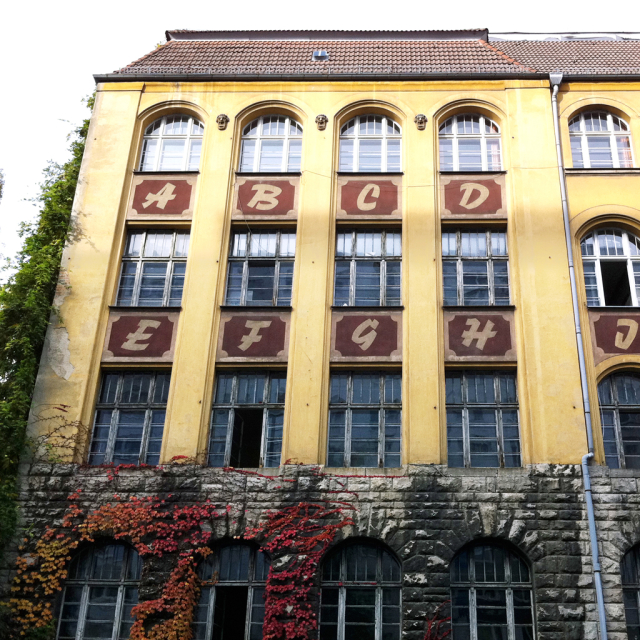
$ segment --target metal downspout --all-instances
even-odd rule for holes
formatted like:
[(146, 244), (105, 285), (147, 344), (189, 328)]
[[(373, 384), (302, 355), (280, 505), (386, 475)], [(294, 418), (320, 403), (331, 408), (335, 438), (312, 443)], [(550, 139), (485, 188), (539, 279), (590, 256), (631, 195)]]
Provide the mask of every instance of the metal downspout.
[(561, 143), (557, 97), (563, 74), (559, 73), (551, 73), (549, 77), (553, 88), (552, 97), (552, 104), (555, 138), (559, 171), (565, 238), (568, 258), (571, 292), (578, 354), (581, 385), (588, 443), (588, 453), (583, 456), (581, 465), (582, 469), (585, 500), (587, 511), (597, 605), (601, 640), (607, 640), (606, 617), (602, 584), (596, 523), (592, 497), (591, 483), (588, 461), (594, 457), (594, 448), (593, 431), (587, 381), (585, 359), (578, 300), (572, 240), (569, 217), (565, 173)]

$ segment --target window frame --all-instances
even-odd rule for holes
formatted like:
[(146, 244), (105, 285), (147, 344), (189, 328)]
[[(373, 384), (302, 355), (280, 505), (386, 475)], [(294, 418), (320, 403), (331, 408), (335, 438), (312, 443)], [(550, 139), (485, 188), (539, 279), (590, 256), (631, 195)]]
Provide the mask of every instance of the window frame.
[[(511, 305), (510, 270), (507, 229), (501, 230), (488, 228), (484, 229), (462, 228), (450, 229), (445, 227), (442, 232), (443, 295), (443, 306), (488, 306), (503, 307)], [(487, 262), (488, 301), (485, 305), (474, 302), (465, 304), (464, 262)], [(466, 233), (484, 233), (487, 251), (486, 256), (462, 256), (462, 235)], [(507, 286), (509, 291), (509, 298), (506, 303), (496, 303), (495, 263), (506, 263)], [(455, 305), (446, 299), (446, 292), (445, 283), (446, 271), (445, 264), (456, 262), (456, 275), (457, 301)], [(503, 233), (506, 253), (493, 255), (492, 233)], [(456, 255), (445, 255), (445, 236), (455, 234), (456, 238)]]
[[(87, 577), (81, 578), (65, 578), (60, 599), (59, 611), (56, 627), (56, 640), (60, 639), (60, 629), (65, 619), (63, 615), (67, 590), (76, 587), (82, 588), (81, 599), (78, 608), (77, 624), (75, 640), (83, 640), (87, 619), (90, 592), (92, 588), (118, 587), (118, 592), (116, 597), (115, 612), (112, 629), (112, 640), (117, 640), (126, 636), (121, 636), (121, 628), (124, 621), (125, 597), (127, 589), (134, 589), (139, 590), (141, 579), (142, 559), (133, 547), (123, 543), (114, 542), (109, 544), (94, 544), (78, 553), (88, 556), (89, 565), (87, 571)], [(122, 566), (121, 574), (119, 580), (98, 579), (90, 577), (91, 570), (93, 565), (95, 550), (108, 547), (121, 547), (125, 549), (125, 556)], [(134, 562), (136, 562), (137, 578), (127, 578)], [(137, 601), (133, 606), (137, 605), (140, 599), (137, 594)], [(83, 560), (77, 556), (73, 560)], [(130, 637), (127, 632), (126, 638)]]
[[(629, 124), (624, 118), (604, 109), (585, 110), (569, 118), (567, 126), (569, 134), (572, 163), (573, 168), (596, 169), (623, 169), (635, 167), (631, 130)], [(612, 161), (611, 166), (607, 167), (592, 167), (592, 161), (588, 141), (590, 137), (597, 138), (608, 138)], [(585, 116), (606, 116), (607, 127), (606, 131), (586, 131)], [(620, 158), (621, 150), (618, 145), (618, 138), (628, 138), (629, 148), (630, 164), (622, 164)], [(577, 159), (574, 153), (574, 139), (579, 141), (581, 160)], [(616, 120), (626, 128), (616, 132), (614, 126)], [(572, 131), (571, 127), (577, 120), (579, 131)]]
[[(167, 385), (167, 397), (171, 383), (171, 369), (148, 369), (134, 370), (130, 369), (118, 370), (104, 369), (101, 373), (100, 384), (95, 404), (92, 430), (88, 456), (88, 464), (94, 466), (114, 464), (115, 446), (118, 440), (119, 415), (123, 411), (145, 411), (142, 434), (140, 442), (137, 465), (148, 464), (149, 456), (157, 454), (148, 451), (151, 438), (152, 416), (154, 411), (165, 410), (165, 420), (163, 424), (163, 434), (160, 439), (161, 447), (164, 436), (164, 431), (166, 424), (166, 413), (168, 402), (154, 402), (154, 397), (159, 376), (168, 376)], [(149, 386), (148, 399), (147, 403), (125, 403), (121, 402), (125, 375), (151, 375), (151, 381)], [(93, 452), (99, 411), (112, 411), (109, 426), (109, 431), (104, 452)], [(101, 397), (106, 380), (109, 375), (118, 375), (114, 403), (101, 402)], [(102, 462), (92, 462), (93, 457), (103, 457)], [(158, 458), (161, 452), (157, 452)]]
[[(285, 391), (286, 395), (287, 375), (287, 369), (270, 369), (254, 368), (256, 369), (236, 370), (219, 369), (216, 373), (214, 384), (211, 413), (209, 423), (209, 429), (207, 451), (207, 467), (218, 468), (231, 467), (231, 460), (233, 433), (236, 409), (263, 410), (259, 468), (278, 468), (282, 463), (282, 444), (283, 434), (280, 438), (280, 446), (279, 463), (275, 465), (264, 465), (268, 454), (268, 427), (269, 411), (282, 411), (283, 417), (282, 429), (284, 430), (284, 416), (286, 400), (281, 403), (268, 402), (273, 378), (284, 378)], [(237, 402), (239, 382), (240, 377), (244, 375), (256, 375), (263, 374), (266, 378), (263, 390), (262, 402), (241, 404)], [(225, 448), (223, 465), (212, 465), (212, 456), (221, 454), (211, 453), (213, 441), (214, 414), (216, 410), (229, 410), (225, 443)], [(233, 376), (229, 403), (216, 402), (217, 387), (220, 376)]]
[[(143, 134), (139, 161), (137, 166), (139, 171), (144, 173), (165, 172), (169, 173), (198, 172), (202, 156), (202, 147), (204, 143), (204, 123), (197, 118), (186, 114), (168, 114), (156, 119), (146, 127)], [(164, 169), (160, 167), (163, 146), (166, 140), (185, 140), (184, 155), (182, 162), (182, 168), (176, 169)], [(187, 118), (187, 134), (164, 134), (168, 120), (173, 118)], [(156, 154), (153, 163), (153, 168), (144, 169), (145, 157), (148, 141), (157, 140)], [(194, 169), (190, 163), (191, 152), (193, 143), (199, 140), (201, 144), (197, 165)], [(193, 134), (193, 126), (200, 126), (202, 134)], [(159, 122), (158, 134), (154, 134), (154, 126)]]
[[(438, 126), (438, 139), (439, 153), (438, 160), (440, 172), (446, 173), (451, 172), (473, 173), (478, 172), (504, 172), (504, 163), (502, 145), (502, 129), (495, 120), (478, 112), (466, 112), (447, 117)], [(460, 169), (460, 156), (459, 141), (467, 140), (480, 139), (481, 169)], [(458, 120), (465, 117), (478, 118), (480, 132), (467, 134), (458, 132)], [(498, 140), (498, 148), (500, 159), (498, 167), (489, 167), (487, 140)], [(452, 168), (443, 168), (443, 155), (442, 140), (451, 140)], [(451, 120), (452, 126), (452, 133), (441, 133)], [(487, 122), (490, 129), (492, 125), (497, 129), (497, 133), (486, 133)]]
[[(297, 238), (296, 228), (257, 228), (244, 231), (232, 230), (231, 236), (224, 296), (224, 305), (241, 307), (245, 306), (276, 307), (290, 307), (293, 295), (293, 283), (295, 267), (295, 253)], [(258, 304), (252, 300), (247, 303), (250, 263), (274, 263), (273, 290), (271, 304)], [(258, 233), (276, 233), (276, 247), (274, 256), (250, 256), (251, 239)], [(233, 265), (243, 263), (241, 287), (240, 292), (240, 302), (236, 304), (229, 297)], [(291, 296), (287, 299), (279, 300), (281, 285), (280, 278), (282, 264), (291, 264)], [(283, 235), (293, 236), (294, 252), (292, 256), (288, 255), (282, 256), (281, 252)], [(234, 256), (234, 247), (237, 236), (246, 235), (244, 256)]]
[[(617, 305), (606, 305), (606, 301), (602, 276), (601, 266), (602, 262), (627, 262), (627, 274), (632, 304), (626, 306), (638, 308), (640, 296), (640, 238), (620, 227), (611, 227), (607, 226), (595, 229), (584, 235), (580, 241), (580, 247), (582, 262), (586, 302), (589, 307), (614, 307)], [(618, 255), (602, 255), (600, 251), (599, 235), (608, 233), (620, 234), (622, 241), (622, 247), (623, 253)], [(587, 277), (595, 275), (598, 298), (598, 305), (594, 304), (593, 285), (587, 284)], [(588, 238), (592, 239), (593, 254), (585, 254)], [(594, 264), (594, 273), (588, 273), (587, 264)], [(634, 255), (631, 250), (631, 246), (636, 246), (638, 253)], [(637, 280), (634, 270), (634, 264), (637, 264)]]
[[(357, 370), (335, 370), (331, 372), (330, 381), (327, 439), (327, 466), (337, 468), (402, 468), (402, 373), (401, 369), (375, 370)], [(352, 459), (352, 438), (353, 410), (378, 410), (378, 449), (377, 453), (378, 465), (374, 467), (355, 467), (351, 465)], [(379, 403), (353, 403), (353, 392), (354, 376), (379, 376)], [(332, 441), (337, 441), (337, 438), (332, 438), (331, 419), (332, 413), (338, 411), (345, 413), (344, 428), (344, 435), (343, 464), (336, 467), (329, 462), (331, 457), (330, 445)], [(389, 442), (399, 441), (400, 446), (398, 452), (390, 451), (388, 455), (397, 456), (398, 460), (397, 466), (386, 465), (386, 447), (387, 443), (386, 428), (386, 411), (400, 411), (400, 433), (399, 438), (389, 438)], [(338, 376), (347, 376), (347, 388), (346, 403), (331, 402), (331, 390), (334, 378)], [(400, 402), (385, 402), (385, 384), (388, 376), (394, 376), (400, 379)], [(357, 451), (361, 455), (366, 455)]]
[[(267, 581), (271, 565), (271, 558), (267, 552), (254, 545), (239, 541), (219, 545), (211, 555), (211, 579), (205, 579), (201, 577), (202, 571), (208, 561), (208, 557), (203, 559), (198, 568), (198, 575), (201, 587), (201, 596), (194, 608), (206, 608), (206, 620), (204, 624), (205, 634), (204, 638), (212, 639), (215, 620), (216, 591), (218, 587), (247, 587), (247, 605), (245, 623), (245, 640), (250, 640), (251, 628), (253, 621), (253, 601), (254, 591), (261, 589), (266, 592)], [(245, 547), (249, 549), (249, 559), (247, 572), (248, 580), (224, 580), (219, 577), (220, 571), (221, 554), (224, 550), (232, 547)], [(256, 577), (258, 564), (257, 559), (259, 553), (264, 554), (266, 569), (266, 573), (263, 580)], [(202, 603), (202, 593), (205, 589), (209, 589), (208, 600), (206, 604)], [(194, 640), (198, 639), (197, 614), (194, 618)]]
[[(394, 608), (398, 608), (399, 618), (397, 623), (387, 623), (397, 625), (398, 631), (398, 640), (402, 637), (403, 609), (402, 605), (403, 567), (397, 557), (381, 544), (376, 544), (367, 540), (358, 539), (345, 543), (331, 553), (323, 562), (320, 585), (320, 614), (318, 618), (318, 636), (322, 638), (323, 612), (323, 590), (328, 589), (338, 589), (338, 599), (337, 640), (349, 640), (346, 631), (346, 598), (348, 589), (375, 589), (375, 640), (383, 640), (383, 590), (396, 589), (398, 596), (398, 603)], [(374, 583), (369, 580), (347, 580), (347, 549), (355, 547), (363, 547), (369, 549), (375, 549), (377, 555), (376, 562), (376, 579)], [(384, 560), (387, 555), (398, 573), (398, 579), (384, 580)], [(325, 578), (325, 572), (330, 563), (334, 561), (337, 555), (340, 563), (338, 580), (329, 579)]]
[[(636, 467), (627, 467), (627, 457), (640, 458), (640, 455), (633, 456), (625, 451), (625, 440), (622, 433), (621, 413), (631, 412), (640, 414), (640, 401), (636, 404), (624, 404), (620, 402), (616, 380), (625, 377), (630, 377), (640, 380), (640, 372), (631, 370), (619, 370), (611, 373), (605, 377), (598, 383), (597, 390), (598, 402), (605, 459), (605, 463), (609, 468), (632, 469), (640, 468), (640, 464)], [(615, 444), (616, 451), (617, 465), (611, 465), (614, 453), (607, 453), (607, 442)], [(603, 402), (603, 386), (606, 382), (610, 389), (611, 404)], [(605, 412), (610, 412), (613, 417), (613, 424), (607, 424), (604, 416)], [(613, 430), (614, 439), (607, 438), (605, 433), (609, 429)]]
[[(402, 305), (402, 232), (400, 228), (370, 229), (365, 228), (345, 229), (338, 228), (336, 236), (334, 264), (333, 297), (333, 305), (341, 308), (396, 307)], [(356, 305), (357, 275), (357, 263), (365, 263), (368, 262), (380, 262), (379, 304)], [(381, 251), (380, 256), (357, 256), (357, 240), (358, 234), (379, 234), (380, 234)], [(338, 275), (338, 264), (348, 263), (350, 264), (349, 275), (349, 305), (340, 305), (336, 297), (336, 287)], [(390, 286), (388, 282), (388, 267), (390, 263), (399, 265), (399, 299), (391, 304), (387, 304), (388, 290)], [(400, 256), (387, 255), (387, 234), (395, 234), (400, 236)], [(338, 248), (341, 236), (347, 236), (351, 233), (351, 252), (349, 256), (338, 255)]]
[[(452, 608), (451, 628), (452, 632), (452, 640), (456, 640), (454, 617), (455, 605), (454, 590), (468, 590), (468, 599), (470, 640), (478, 640), (478, 622), (477, 589), (483, 589), (501, 590), (505, 592), (507, 623), (507, 640), (516, 640), (515, 618), (513, 594), (514, 590), (528, 591), (530, 598), (531, 625), (533, 633), (532, 637), (536, 639), (535, 595), (533, 575), (531, 567), (523, 556), (503, 545), (488, 541), (469, 545), (459, 552), (451, 562), (450, 577), (450, 588)], [(473, 560), (473, 554), (476, 548), (483, 548), (500, 549), (504, 554), (504, 569), (505, 581), (501, 582), (496, 580), (483, 582), (476, 579), (476, 564)], [(466, 581), (454, 579), (455, 564), (464, 554), (468, 554), (467, 569), (469, 579)], [(526, 569), (528, 576), (528, 580), (519, 582), (513, 580), (513, 569), (514, 560), (520, 562)]]
[[(242, 128), (238, 168), (238, 173), (299, 173), (302, 168), (302, 144), (304, 131), (301, 123), (293, 116), (278, 114), (267, 114), (255, 118)], [(283, 140), (283, 151), (279, 169), (268, 168), (262, 169), (261, 165), (263, 145), (265, 140)], [(285, 134), (264, 134), (265, 120), (273, 118), (277, 119), (284, 118)], [(245, 141), (256, 140), (252, 169), (243, 168), (245, 153)], [(291, 141), (300, 140), (300, 167), (290, 167), (291, 161)], [(248, 134), (255, 122), (257, 134), (253, 135)], [(291, 127), (295, 128), (299, 133), (291, 135)]]
[[(339, 140), (339, 157), (338, 162), (339, 172), (350, 173), (364, 173), (371, 174), (402, 173), (402, 127), (390, 116), (370, 113), (352, 117), (340, 127)], [(369, 170), (361, 167), (362, 162), (360, 156), (361, 140), (381, 140), (380, 163), (380, 170)], [(360, 134), (360, 125), (363, 118), (381, 118), (381, 134)], [(389, 168), (389, 140), (399, 140), (398, 148), (399, 166)], [(343, 163), (343, 141), (353, 140), (353, 158), (350, 169)], [(353, 122), (354, 134), (342, 133), (348, 129)], [(387, 129), (390, 125), (393, 130), (397, 128), (398, 133), (389, 134)]]
[[(139, 230), (132, 228), (127, 231), (121, 259), (117, 286), (115, 296), (115, 306), (130, 308), (136, 307), (141, 308), (165, 307), (170, 309), (181, 307), (184, 294), (184, 283), (186, 279), (186, 271), (190, 241), (190, 230), (174, 229), (159, 229), (147, 228)], [(167, 262), (162, 300), (161, 304), (148, 305), (140, 304), (140, 298), (144, 268), (145, 263), (162, 263)], [(172, 232), (171, 248), (170, 255), (165, 257), (143, 256), (149, 234), (167, 234)], [(136, 264), (136, 269), (132, 289), (131, 304), (124, 304), (121, 297), (124, 286), (124, 279), (129, 276), (125, 271), (128, 264)], [(173, 281), (175, 276), (182, 277), (182, 292), (179, 305), (171, 304)], [(142, 236), (140, 245), (139, 256), (126, 255), (131, 238), (138, 234)], [(186, 256), (175, 256), (178, 235), (186, 236)], [(177, 265), (184, 265), (184, 274), (175, 273)]]
[[(471, 468), (475, 469), (484, 468), (494, 469), (503, 468), (522, 468), (522, 441), (520, 423), (519, 398), (517, 379), (517, 371), (509, 369), (497, 370), (469, 368), (465, 369), (451, 369), (445, 372), (445, 386), (448, 380), (458, 376), (462, 376), (462, 403), (456, 403), (445, 400), (447, 436), (447, 467), (452, 468)], [(495, 415), (497, 454), (499, 464), (497, 467), (491, 466), (476, 467), (471, 465), (471, 442), (469, 408), (474, 409), (482, 409), (493, 408)], [(494, 403), (472, 403), (468, 401), (468, 375), (493, 375), (494, 397)], [(463, 466), (452, 466), (450, 462), (450, 427), (458, 428), (457, 424), (449, 425), (449, 410), (460, 410), (462, 417)], [(518, 435), (518, 453), (506, 452), (504, 444), (504, 433), (503, 410), (516, 412)], [(501, 402), (500, 376), (510, 375), (514, 382), (516, 397), (515, 402)], [(519, 457), (519, 466), (509, 466), (505, 464), (507, 455)], [(476, 452), (480, 455), (487, 455), (486, 452)], [(459, 437), (451, 440), (459, 441)], [(453, 454), (459, 455), (458, 451)]]

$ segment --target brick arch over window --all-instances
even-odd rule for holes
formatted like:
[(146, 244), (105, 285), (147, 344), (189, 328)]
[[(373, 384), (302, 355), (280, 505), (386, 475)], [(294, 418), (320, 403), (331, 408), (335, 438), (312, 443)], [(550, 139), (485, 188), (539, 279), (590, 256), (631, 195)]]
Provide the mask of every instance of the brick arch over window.
[(227, 541), (218, 545), (211, 554), (200, 563), (198, 571), (202, 586), (194, 620), (194, 640), (208, 640), (212, 638), (244, 638), (255, 640), (262, 638), (262, 630), (265, 614), (265, 593), (266, 583), (271, 563), (269, 555), (254, 544), (237, 541)]
[(370, 640), (401, 640), (402, 607), (401, 596), (402, 572), (400, 562), (385, 546), (370, 540), (360, 539), (343, 543), (329, 554), (322, 564), (321, 585), (320, 637), (324, 640), (351, 640), (355, 638)]
[(90, 545), (78, 553), (72, 561), (63, 590), (56, 636), (57, 640), (81, 640), (99, 638), (128, 638), (133, 620), (131, 614), (132, 607), (138, 604), (138, 590), (142, 565), (140, 556), (131, 546), (121, 543), (104, 543)]
[(486, 638), (505, 638), (523, 640), (532, 640), (536, 637), (533, 610), (533, 588), (531, 572), (527, 561), (517, 552), (496, 541), (484, 540), (467, 546), (455, 556), (450, 565), (452, 630), (452, 640), (482, 640)]

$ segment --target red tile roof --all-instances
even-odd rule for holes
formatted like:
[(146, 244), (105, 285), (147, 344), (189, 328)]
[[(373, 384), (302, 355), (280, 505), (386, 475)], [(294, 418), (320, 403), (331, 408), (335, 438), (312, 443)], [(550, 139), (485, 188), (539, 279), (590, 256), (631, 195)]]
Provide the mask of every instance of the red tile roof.
[[(496, 41), (488, 43), (483, 39), (431, 39), (445, 32), (399, 32), (416, 34), (403, 40), (390, 39), (385, 35), (377, 39), (311, 40), (282, 36), (282, 32), (266, 32), (257, 36), (254, 32), (206, 32), (186, 31), (172, 31), (170, 34), (186, 34), (197, 39), (173, 39), (119, 71), (103, 76), (96, 76), (97, 80), (136, 77), (165, 77), (190, 75), (195, 79), (222, 77), (261, 77), (298, 76), (308, 78), (338, 77), (441, 76), (544, 76), (552, 71), (560, 71), (570, 75), (621, 75), (640, 74), (640, 40), (628, 41), (598, 40), (568, 41)], [(319, 62), (311, 60), (314, 49), (328, 51), (329, 61)], [(247, 39), (227, 39), (231, 33), (246, 33), (254, 36)], [(478, 34), (484, 30), (471, 30), (463, 33)], [(270, 34), (281, 39), (264, 39)], [(347, 36), (353, 32), (334, 32)]]
[(574, 41), (509, 41), (495, 42), (491, 44), (523, 64), (536, 68), (541, 72), (561, 71), (567, 74), (585, 75), (640, 74), (640, 41), (584, 40)]
[[(454, 41), (432, 40), (381, 40), (333, 41), (329, 40), (303, 41), (294, 40), (192, 41), (172, 40), (116, 73), (166, 73), (243, 74), (260, 75), (285, 74), (316, 75), (413, 73), (418, 74), (520, 74), (535, 71), (520, 64), (482, 40), (460, 40)], [(328, 62), (313, 62), (312, 57), (313, 51), (323, 49), (330, 53)]]

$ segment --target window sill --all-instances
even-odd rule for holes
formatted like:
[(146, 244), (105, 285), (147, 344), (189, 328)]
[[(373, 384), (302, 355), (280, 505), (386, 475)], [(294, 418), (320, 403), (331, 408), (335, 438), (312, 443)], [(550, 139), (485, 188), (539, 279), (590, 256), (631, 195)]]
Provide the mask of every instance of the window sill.
[(404, 306), (341, 306), (332, 305), (331, 308), (332, 310), (355, 311), (400, 311), (404, 310)]
[(159, 171), (148, 171), (134, 170), (132, 175), (173, 175), (178, 174), (193, 175), (197, 175), (201, 172), (198, 170), (181, 170)]
[(513, 305), (466, 305), (468, 306), (460, 305), (443, 305), (442, 307), (444, 311), (484, 311), (482, 312), (490, 311), (497, 312), (495, 311), (503, 310), (514, 311), (516, 307)]
[(403, 176), (405, 172), (379, 172), (375, 171), (363, 172), (339, 171), (337, 173), (338, 176), (379, 176)]
[(275, 171), (271, 172), (244, 172), (236, 171), (235, 175), (239, 177), (277, 177), (281, 176), (286, 177), (299, 177), (303, 174), (301, 171), (293, 172), (279, 172)]
[(587, 309), (590, 311), (608, 312), (607, 311), (619, 313), (624, 312), (640, 312), (640, 307), (632, 306), (589, 306), (588, 304)]
[(565, 174), (570, 175), (640, 175), (640, 168), (569, 168), (565, 168)]
[(339, 306), (332, 303), (331, 308), (334, 311), (404, 311), (404, 306), (371, 306), (366, 306), (358, 307), (350, 305), (346, 306)]
[(250, 311), (267, 311), (271, 312), (276, 311), (292, 311), (292, 306), (273, 306), (251, 305), (220, 305), (220, 309), (223, 311), (243, 311), (241, 310)]
[(140, 312), (144, 311), (157, 312), (178, 312), (182, 310), (182, 306), (131, 306), (109, 305), (109, 310), (120, 311), (131, 311)]
[(493, 175), (498, 174), (503, 175), (508, 172), (505, 170), (491, 170), (483, 171), (485, 170), (475, 171), (470, 170), (462, 171), (457, 171), (439, 170), (440, 175), (488, 175), (492, 174)]

